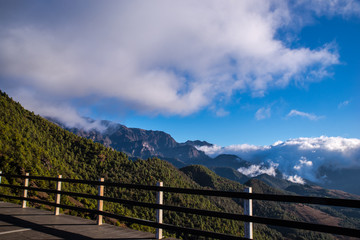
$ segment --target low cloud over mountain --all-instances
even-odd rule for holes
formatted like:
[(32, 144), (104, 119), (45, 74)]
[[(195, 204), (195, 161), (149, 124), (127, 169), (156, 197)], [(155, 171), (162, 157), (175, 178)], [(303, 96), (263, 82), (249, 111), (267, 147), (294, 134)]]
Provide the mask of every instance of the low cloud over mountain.
[(255, 176), (264, 173), (271, 173), (268, 175), (273, 175), (275, 168), (284, 173), (284, 177), (288, 180), (299, 183), (304, 183), (304, 178), (317, 183), (331, 185), (336, 181), (333, 178), (341, 176), (345, 179), (349, 177), (355, 178), (354, 175), (343, 176), (335, 173), (341, 172), (344, 174), (348, 171), (356, 169), (360, 169), (360, 139), (353, 138), (331, 137), (322, 136), (315, 138), (303, 138), (291, 139), (284, 142), (280, 141), (268, 146), (257, 146), (245, 144), (239, 145), (233, 145), (225, 147), (215, 146), (202, 146), (197, 148), (212, 156), (216, 156), (220, 154), (234, 154), (246, 160), (250, 161), (253, 165), (247, 168), (241, 168), (238, 170), (250, 176)]

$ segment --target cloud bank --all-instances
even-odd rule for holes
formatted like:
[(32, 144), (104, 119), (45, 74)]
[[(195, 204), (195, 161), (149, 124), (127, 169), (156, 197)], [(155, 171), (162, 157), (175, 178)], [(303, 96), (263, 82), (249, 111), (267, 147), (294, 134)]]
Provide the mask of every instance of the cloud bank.
[[(280, 141), (268, 146), (257, 146), (245, 144), (239, 145), (233, 145), (226, 147), (221, 147), (215, 145), (211, 147), (207, 146), (198, 147), (198, 149), (203, 151), (210, 156), (214, 157), (220, 154), (234, 154), (252, 163), (252, 167), (240, 169), (242, 173), (256, 176), (272, 168), (280, 170), (289, 181), (301, 183), (306, 179), (316, 182), (321, 182), (326, 180), (327, 175), (321, 175), (319, 170), (323, 167), (329, 167), (333, 170), (355, 168), (360, 168), (360, 139), (354, 138), (330, 137), (323, 136), (315, 138), (302, 138), (292, 139), (285, 141)], [(268, 174), (272, 175), (272, 170)]]
[(294, 176), (286, 176), (285, 174), (285, 179), (291, 182), (301, 184), (303, 184), (301, 185), (305, 184), (305, 180), (301, 177), (295, 174)]
[[(357, 13), (359, 4), (352, 1), (324, 1), (316, 1), (317, 7), (311, 10), (305, 0), (293, 5), (287, 1), (250, 0), (246, 1), (133, 1), (41, 1), (33, 2), (1, 1), (0, 6), (0, 19), (3, 24), (0, 28), (0, 87), (12, 95), (19, 95), (20, 87), (32, 92), (37, 100), (54, 98), (57, 102), (45, 102), (31, 110), (42, 112), (42, 107), (47, 108), (55, 106), (61, 103), (75, 108), (74, 101), (90, 109), (91, 99), (102, 99), (109, 100), (116, 105), (146, 114), (181, 115), (185, 116), (214, 105), (218, 99), (231, 97), (235, 92), (248, 92), (255, 96), (262, 96), (273, 88), (284, 88), (292, 81), (316, 81), (327, 75), (328, 67), (339, 63), (339, 56), (330, 43), (311, 50), (307, 46), (291, 48), (276, 37), (278, 31), (286, 31), (302, 24), (293, 20), (304, 18), (300, 11), (309, 11), (308, 18), (315, 14), (330, 16), (336, 15), (347, 16)], [(263, 112), (258, 114), (259, 119), (266, 117), (270, 114), (265, 108)], [(217, 111), (220, 115), (226, 114), (221, 105)]]
[(276, 170), (278, 166), (278, 164), (274, 163), (270, 161), (270, 163), (269, 161), (270, 166), (265, 166), (264, 163), (262, 163), (258, 165), (254, 164), (249, 166), (250, 167), (242, 167), (238, 169), (238, 171), (246, 175), (251, 177), (255, 177), (262, 174), (265, 174), (276, 177)]

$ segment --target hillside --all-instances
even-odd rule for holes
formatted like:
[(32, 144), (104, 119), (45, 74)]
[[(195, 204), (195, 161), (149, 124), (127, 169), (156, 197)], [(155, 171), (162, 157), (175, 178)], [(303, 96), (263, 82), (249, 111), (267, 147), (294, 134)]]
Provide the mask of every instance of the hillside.
[(251, 178), (241, 173), (233, 168), (229, 167), (210, 167), (210, 169), (220, 176), (240, 183), (243, 184), (249, 180)]

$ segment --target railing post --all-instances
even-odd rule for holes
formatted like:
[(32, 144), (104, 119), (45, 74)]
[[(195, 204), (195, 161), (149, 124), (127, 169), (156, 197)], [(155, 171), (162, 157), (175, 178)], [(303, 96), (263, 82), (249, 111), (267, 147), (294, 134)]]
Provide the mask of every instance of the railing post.
[(2, 176), (2, 174), (1, 176), (2, 172), (1, 170), (0, 173), (0, 185), (1, 183), (2, 178), (1, 180)]
[[(163, 223), (163, 209), (156, 209), (156, 222), (159, 223)], [(163, 191), (158, 191), (157, 194), (156, 198), (157, 204), (163, 205)], [(161, 228), (157, 228), (156, 231), (156, 239), (162, 239), (162, 230)], [(158, 181), (157, 186), (162, 187), (163, 187), (163, 182), (159, 182)]]
[[(104, 185), (99, 185), (98, 192), (98, 196), (103, 197), (104, 193)], [(103, 200), (100, 200), (99, 198), (98, 203), (98, 211), (103, 211)], [(103, 217), (101, 214), (98, 214), (97, 225), (102, 225)], [(100, 182), (104, 182), (104, 178), (100, 178), (99, 180)]]
[[(59, 179), (57, 182), (56, 189), (57, 191), (61, 191), (61, 185), (62, 183), (60, 179), (62, 178), (62, 175), (58, 175), (58, 179)], [(55, 197), (55, 202), (56, 204), (60, 204), (61, 194), (59, 193), (57, 193)], [(54, 215), (59, 215), (60, 208), (57, 205), (55, 208)]]
[[(25, 178), (24, 181), (24, 187), (28, 187), (29, 185), (29, 178)], [(27, 196), (28, 190), (26, 189), (24, 189), (23, 193), (23, 197), (26, 198), (27, 198)], [(23, 201), (22, 208), (26, 208), (27, 204), (27, 201), (24, 199)], [(24, 174), (27, 176), (29, 176), (29, 173)]]
[[(253, 239), (253, 223), (251, 222), (245, 222), (244, 225), (245, 238), (252, 239)], [(245, 199), (244, 204), (244, 215), (252, 216), (252, 199)], [(244, 191), (248, 193), (252, 193), (252, 187), (248, 187), (247, 189), (246, 187)]]

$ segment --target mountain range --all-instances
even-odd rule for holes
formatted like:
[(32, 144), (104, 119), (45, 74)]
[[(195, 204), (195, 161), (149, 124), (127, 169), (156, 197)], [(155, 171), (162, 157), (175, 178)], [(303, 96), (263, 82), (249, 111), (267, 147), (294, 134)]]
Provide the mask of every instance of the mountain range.
[[(325, 181), (316, 182), (296, 175), (289, 176), (280, 170), (284, 166), (268, 161), (269, 157), (276, 158), (291, 158), (298, 157), (303, 168), (302, 171), (306, 170), (306, 164), (314, 164), (304, 156), (309, 156), (315, 152), (305, 153), (298, 150), (291, 146), (285, 146), (283, 147), (279, 144), (273, 147), (272, 155), (267, 154), (257, 154), (255, 163), (242, 158), (234, 154), (221, 154), (211, 157), (206, 154), (202, 149), (209, 149), (217, 147), (209, 142), (197, 140), (179, 143), (169, 134), (162, 131), (158, 131), (146, 130), (138, 128), (129, 128), (123, 125), (105, 120), (100, 121), (101, 130), (94, 128), (90, 130), (86, 130), (80, 127), (67, 127), (66, 123), (62, 123), (55, 119), (47, 118), (51, 121), (65, 129), (79, 136), (87, 138), (111, 148), (125, 153), (132, 159), (145, 159), (153, 157), (158, 157), (169, 162), (179, 168), (195, 164), (201, 164), (211, 169), (218, 174), (232, 180), (238, 179), (240, 183), (244, 183), (248, 180), (252, 178), (260, 179), (271, 186), (284, 189), (295, 184), (319, 185), (326, 188), (334, 188), (356, 194), (360, 194), (360, 187), (356, 185), (346, 184), (349, 182), (360, 181), (359, 169), (354, 167), (348, 168), (335, 168), (325, 164), (318, 168), (317, 172), (311, 174), (315, 174)], [(321, 150), (319, 154), (315, 156), (323, 158), (330, 154), (326, 152), (322, 155)], [(96, 121), (87, 117), (85, 120), (91, 124)]]
[[(181, 167), (192, 164), (205, 162), (211, 159), (204, 152), (199, 150), (195, 147), (199, 144), (202, 146), (206, 145), (211, 146), (209, 143), (198, 141), (188, 141), (184, 143), (178, 143), (168, 134), (162, 131), (155, 131), (136, 128), (129, 128), (121, 124), (103, 120), (99, 123), (105, 128), (101, 131), (96, 129), (86, 130), (82, 128), (66, 127), (66, 124), (58, 121), (56, 119), (48, 118), (51, 121), (69, 131), (74, 133), (79, 136), (87, 138), (100, 143), (106, 146), (125, 153), (131, 158), (136, 159), (136, 158), (145, 159), (153, 157), (158, 157), (168, 161), (177, 167)], [(87, 121), (92, 122), (92, 119), (86, 119)]]

